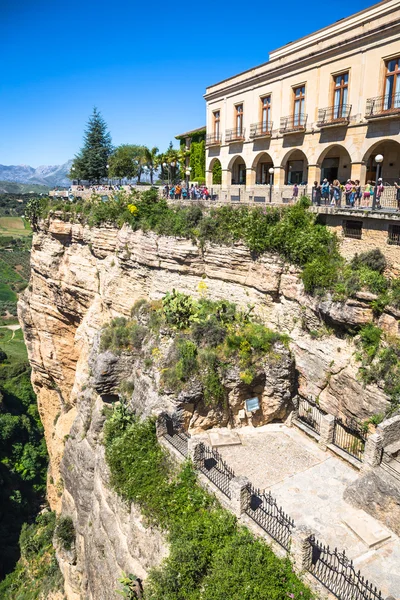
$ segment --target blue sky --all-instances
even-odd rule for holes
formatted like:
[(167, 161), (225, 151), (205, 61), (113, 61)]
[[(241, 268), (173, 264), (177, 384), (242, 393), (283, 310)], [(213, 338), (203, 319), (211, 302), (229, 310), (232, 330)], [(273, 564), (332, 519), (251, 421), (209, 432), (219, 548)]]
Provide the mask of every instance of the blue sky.
[(193, 2), (178, 0), (171, 2), (145, 2), (74, 0), (0, 0), (0, 46), (1, 68), (0, 91), (0, 164), (56, 165), (65, 162), (79, 150), (86, 121), (94, 105), (98, 107), (109, 126), (114, 145), (125, 143), (141, 143), (164, 150), (175, 135), (205, 124), (205, 103), (203, 97), (206, 86), (266, 61), (269, 51), (373, 4), (365, 0), (337, 0), (330, 4), (307, 0), (287, 0), (270, 4), (260, 0), (245, 3), (241, 0)]

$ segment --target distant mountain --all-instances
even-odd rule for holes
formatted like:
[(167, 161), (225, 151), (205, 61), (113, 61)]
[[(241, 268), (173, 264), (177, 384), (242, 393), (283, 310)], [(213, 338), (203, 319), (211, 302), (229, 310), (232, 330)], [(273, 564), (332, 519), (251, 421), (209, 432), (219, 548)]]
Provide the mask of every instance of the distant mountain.
[(24, 194), (32, 192), (36, 194), (43, 193), (47, 194), (49, 190), (49, 186), (42, 185), (38, 184), (26, 184), (18, 183), (7, 181), (0, 181), (0, 194)]
[(72, 160), (70, 160), (63, 165), (49, 166), (40, 166), (36, 168), (26, 165), (10, 166), (0, 165), (0, 182), (11, 182), (25, 184), (35, 184), (44, 185), (51, 188), (55, 186), (66, 186), (70, 185), (70, 181), (67, 176), (72, 164)]

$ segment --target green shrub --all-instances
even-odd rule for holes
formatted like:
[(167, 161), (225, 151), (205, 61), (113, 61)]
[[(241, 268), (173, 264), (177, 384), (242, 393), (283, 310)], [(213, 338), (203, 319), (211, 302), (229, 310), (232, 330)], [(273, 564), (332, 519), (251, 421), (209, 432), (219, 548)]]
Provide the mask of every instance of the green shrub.
[(184, 329), (188, 328), (195, 318), (196, 314), (196, 307), (192, 298), (173, 289), (172, 293), (167, 292), (162, 301), (165, 316), (167, 323), (173, 325), (179, 329)]
[(374, 325), (373, 323), (368, 323), (361, 328), (359, 333), (360, 337), (360, 343), (366, 363), (370, 363), (374, 359), (379, 348), (382, 335), (382, 330)]
[(59, 542), (63, 549), (69, 551), (72, 547), (75, 541), (75, 530), (73, 522), (71, 517), (67, 516), (60, 516), (57, 520), (55, 531), (55, 539)]
[(367, 252), (355, 255), (351, 262), (351, 267), (356, 270), (363, 266), (365, 266), (374, 271), (381, 273), (386, 269), (387, 263), (385, 258), (380, 249), (376, 248)]

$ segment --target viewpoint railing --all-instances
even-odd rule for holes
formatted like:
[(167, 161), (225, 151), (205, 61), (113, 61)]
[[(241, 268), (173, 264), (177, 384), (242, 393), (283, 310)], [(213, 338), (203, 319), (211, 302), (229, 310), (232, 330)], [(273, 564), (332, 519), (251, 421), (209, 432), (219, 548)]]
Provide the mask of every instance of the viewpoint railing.
[[(309, 536), (305, 542), (303, 550), (306, 555), (310, 548), (311, 557), (307, 569), (315, 578), (339, 600), (384, 600), (381, 592), (356, 571), (351, 560), (336, 549), (332, 550), (320, 542), (313, 536)], [(292, 538), (296, 531), (295, 523), (277, 502), (269, 492), (262, 492), (248, 483), (245, 489), (248, 495), (248, 500), (244, 512), (287, 552), (290, 552)], [(231, 483), (235, 478), (235, 473), (222, 458), (218, 451), (200, 441), (195, 447), (195, 467), (211, 481), (229, 500), (232, 496), (231, 489)], [(189, 445), (190, 435), (177, 426), (171, 418), (163, 415), (162, 436), (184, 457), (189, 457)], [(309, 399), (308, 402), (312, 409), (317, 407)]]
[(310, 540), (312, 548), (312, 564), (309, 570), (319, 582), (323, 584), (328, 590), (341, 600), (383, 600), (382, 593), (375, 587), (362, 577), (360, 571), (356, 572), (353, 563), (345, 554), (345, 552), (340, 552), (336, 549), (330, 550), (329, 546), (324, 545), (313, 537)]
[(321, 430), (321, 424), (322, 416), (326, 414), (326, 412), (322, 410), (316, 402), (309, 398), (309, 399), (300, 398), (298, 406), (298, 413), (297, 418), (303, 422), (307, 425), (314, 431), (319, 434)]
[(346, 422), (336, 417), (335, 422), (333, 438), (333, 444), (354, 458), (361, 461), (364, 452), (366, 440), (366, 436), (356, 422), (350, 420)]

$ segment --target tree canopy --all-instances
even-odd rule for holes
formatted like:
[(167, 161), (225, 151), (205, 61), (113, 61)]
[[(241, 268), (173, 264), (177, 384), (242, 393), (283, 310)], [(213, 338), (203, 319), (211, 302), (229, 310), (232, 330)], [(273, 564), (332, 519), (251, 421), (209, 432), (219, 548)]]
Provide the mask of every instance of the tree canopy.
[(84, 143), (83, 147), (75, 157), (69, 175), (71, 179), (82, 179), (90, 181), (94, 180), (98, 181), (108, 175), (108, 170), (107, 168), (108, 160), (113, 150), (110, 133), (108, 132), (107, 125), (99, 111), (94, 107), (93, 112), (88, 122), (84, 137)]

